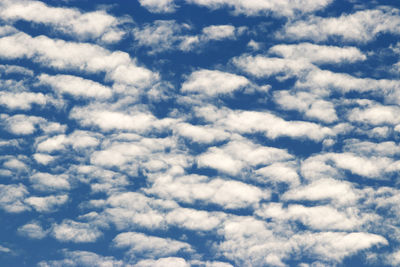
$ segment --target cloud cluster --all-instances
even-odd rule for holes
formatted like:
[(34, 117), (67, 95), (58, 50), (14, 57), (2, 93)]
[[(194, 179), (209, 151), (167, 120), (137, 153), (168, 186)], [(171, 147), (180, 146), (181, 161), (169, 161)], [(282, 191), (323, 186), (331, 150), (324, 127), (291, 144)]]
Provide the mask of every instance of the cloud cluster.
[(349, 264), (378, 266), (399, 264), (400, 231), (398, 223), (400, 217), (398, 180), (400, 168), (400, 81), (395, 71), (399, 61), (399, 10), (393, 6), (382, 6), (375, 2), (358, 5), (353, 1), (346, 2), (348, 13), (340, 11), (341, 1), (325, 0), (264, 0), (256, 1), (234, 0), (140, 0), (129, 3), (116, 2), (111, 5), (74, 1), (5, 1), (0, 2), (0, 211), (6, 220), (0, 221), (3, 233), (0, 248), (0, 259), (17, 267), (23, 262), (33, 266), (196, 266), (217, 267), (240, 266), (332, 266)]

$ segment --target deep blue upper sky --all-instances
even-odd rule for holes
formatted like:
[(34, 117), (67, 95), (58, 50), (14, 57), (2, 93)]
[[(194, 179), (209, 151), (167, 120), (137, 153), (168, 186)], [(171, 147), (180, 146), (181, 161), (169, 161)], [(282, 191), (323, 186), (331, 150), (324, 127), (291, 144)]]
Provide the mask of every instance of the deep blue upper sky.
[(316, 0), (213, 0), (45, 1), (1, 0), (0, 8), (0, 266), (178, 266), (227, 267), (234, 266), (400, 266), (400, 190), (398, 181), (400, 168), (400, 5), (398, 1)]

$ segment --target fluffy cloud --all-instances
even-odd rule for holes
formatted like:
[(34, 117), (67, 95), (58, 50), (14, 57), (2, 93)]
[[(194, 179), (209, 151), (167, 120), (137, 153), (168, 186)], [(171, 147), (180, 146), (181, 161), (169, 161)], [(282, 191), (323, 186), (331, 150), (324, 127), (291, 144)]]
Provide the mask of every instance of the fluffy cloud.
[(143, 7), (147, 8), (150, 12), (159, 13), (169, 13), (174, 12), (176, 7), (174, 4), (174, 0), (139, 0), (139, 2)]
[(214, 123), (221, 128), (240, 133), (255, 133), (257, 132), (264, 133), (266, 137), (273, 139), (284, 136), (295, 138), (299, 138), (310, 139), (316, 141), (320, 141), (326, 137), (335, 135), (334, 131), (330, 128), (324, 127), (314, 123), (301, 121), (287, 121), (269, 112), (251, 111), (221, 109), (217, 110), (211, 106), (196, 108), (197, 116), (202, 117), (208, 121), (217, 121)]
[(188, 244), (180, 241), (152, 236), (147, 236), (141, 233), (131, 232), (126, 232), (118, 235), (113, 239), (114, 246), (121, 248), (129, 248), (129, 256), (137, 255), (151, 257), (160, 257), (169, 255), (173, 255), (181, 251), (190, 251), (192, 247)]
[(75, 97), (101, 98), (109, 98), (112, 94), (111, 89), (105, 86), (93, 81), (70, 75), (60, 75), (50, 76), (45, 74), (41, 74), (38, 78), (41, 85), (48, 85), (57, 92), (62, 94), (65, 93), (71, 95)]
[(322, 9), (332, 2), (331, 0), (303, 0), (295, 2), (288, 0), (281, 1), (275, 0), (272, 1), (264, 0), (253, 2), (252, 1), (236, 0), (231, 1), (225, 0), (186, 0), (187, 2), (207, 7), (213, 9), (228, 7), (233, 9), (234, 13), (248, 15), (252, 16), (256, 15), (272, 13), (282, 16), (292, 16), (296, 13), (306, 13), (311, 12)]
[(79, 39), (98, 39), (105, 42), (115, 42), (120, 40), (124, 33), (116, 27), (120, 23), (118, 19), (110, 15), (103, 11), (99, 11), (84, 13), (72, 8), (51, 7), (39, 1), (2, 1), (0, 16), (3, 19), (9, 21), (14, 21), (23, 20), (35, 23), (40, 23), (51, 26), (61, 32), (75, 36)]
[(84, 243), (89, 242), (95, 242), (102, 234), (98, 229), (94, 228), (89, 224), (85, 223), (82, 223), (70, 220), (65, 220), (60, 224), (53, 225), (52, 234), (57, 240), (64, 242)]
[(225, 180), (218, 178), (210, 179), (205, 176), (194, 175), (178, 177), (172, 177), (164, 175), (156, 178), (152, 187), (146, 190), (148, 193), (152, 193), (167, 199), (173, 199), (188, 203), (195, 203), (197, 200), (205, 203), (216, 204), (228, 209), (243, 208), (256, 205), (263, 199), (267, 199), (270, 195), (267, 190), (262, 190), (254, 186), (240, 182), (231, 180)]
[(238, 175), (242, 170), (243, 168), (247, 168), (259, 165), (266, 165), (278, 161), (284, 161), (292, 159), (292, 156), (286, 151), (281, 149), (256, 145), (250, 142), (236, 141), (232, 141), (220, 148), (212, 147), (198, 157), (197, 162), (200, 167), (208, 167), (216, 169), (222, 172), (234, 175)]
[(25, 199), (25, 202), (39, 212), (49, 212), (55, 210), (57, 207), (62, 205), (66, 203), (68, 199), (68, 195), (56, 195), (58, 196), (38, 197), (30, 197)]
[(38, 223), (36, 222), (33, 222), (26, 224), (18, 228), (18, 233), (24, 236), (26, 236), (32, 239), (42, 239), (47, 235), (47, 231), (43, 230), (42, 226)]
[(201, 70), (191, 73), (187, 80), (183, 83), (181, 89), (183, 92), (196, 93), (201, 95), (212, 96), (223, 94), (228, 94), (234, 91), (249, 85), (250, 82), (244, 77), (229, 73), (222, 72), (217, 70)]
[(276, 45), (270, 48), (269, 52), (286, 58), (295, 59), (304, 59), (313, 63), (321, 64), (326, 63), (352, 63), (358, 61), (362, 61), (366, 59), (366, 57), (358, 48), (354, 47), (343, 47), (329, 46), (319, 45), (308, 43), (299, 43), (301, 44), (287, 45)]
[(19, 213), (30, 209), (29, 208), (24, 202), (25, 197), (26, 198), (29, 193), (27, 189), (24, 185), (20, 184), (13, 184), (7, 185), (1, 184), (0, 187), (0, 207), (7, 212), (14, 213)]
[(399, 10), (390, 8), (381, 8), (383, 9), (364, 10), (356, 12), (352, 14), (344, 14), (339, 17), (332, 17), (325, 18), (312, 16), (306, 20), (302, 20), (290, 22), (286, 25), (283, 31), (277, 36), (298, 40), (311, 40), (319, 42), (327, 41), (330, 38), (336, 38), (339, 40), (350, 42), (368, 42), (372, 40), (380, 33), (386, 33), (399, 34), (398, 30), (400, 22), (399, 15)]
[(7, 59), (27, 58), (39, 63), (56, 69), (67, 70), (72, 69), (92, 73), (104, 71), (107, 79), (120, 83), (134, 83), (137, 87), (147, 86), (158, 79), (158, 75), (145, 68), (136, 65), (135, 60), (131, 59), (127, 53), (119, 51), (112, 52), (97, 45), (85, 43), (68, 42), (43, 36), (32, 37), (24, 33), (20, 32), (12, 35), (0, 38), (0, 57)]

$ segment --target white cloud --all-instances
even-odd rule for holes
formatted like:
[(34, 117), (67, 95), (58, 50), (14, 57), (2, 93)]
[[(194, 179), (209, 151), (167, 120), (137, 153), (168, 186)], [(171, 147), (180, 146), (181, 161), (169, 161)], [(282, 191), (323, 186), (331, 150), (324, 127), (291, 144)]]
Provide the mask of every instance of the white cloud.
[[(64, 150), (67, 146), (71, 146), (74, 149), (88, 148), (98, 146), (99, 142), (98, 138), (100, 138), (100, 134), (95, 134), (91, 132), (77, 130), (68, 135), (61, 134), (46, 138), (47, 137), (42, 137), (38, 138), (37, 143), (38, 141), (37, 147), (37, 151), (50, 153), (56, 151)], [(42, 159), (47, 160), (53, 160), (45, 156), (38, 156)], [(39, 155), (44, 155), (43, 153)]]
[(95, 242), (102, 234), (100, 231), (91, 225), (86, 223), (82, 223), (70, 220), (65, 220), (60, 224), (54, 224), (52, 231), (52, 235), (58, 240), (64, 242), (84, 243), (89, 242)]
[[(122, 37), (124, 33), (120, 30), (117, 27), (120, 22), (119, 20), (103, 11), (98, 11), (83, 13), (76, 9), (49, 6), (42, 2), (38, 1), (6, 1), (1, 4), (2, 9), (0, 13), (0, 17), (4, 20), (13, 22), (14, 21), (23, 20), (35, 23), (40, 23), (51, 26), (55, 29), (62, 32), (84, 40), (89, 39), (96, 39), (104, 41), (119, 41)], [(112, 33), (117, 36), (114, 40), (106, 38)]]
[(3, 253), (11, 253), (12, 251), (12, 250), (4, 246), (0, 245), (0, 252)]
[(188, 123), (181, 123), (176, 126), (175, 130), (177, 134), (198, 143), (204, 143), (204, 144), (217, 142), (219, 141), (223, 141), (229, 138), (230, 134), (220, 129), (217, 129), (213, 127), (208, 126), (196, 125), (192, 125)]
[(18, 228), (18, 233), (24, 236), (28, 237), (32, 239), (42, 239), (47, 236), (47, 231), (43, 230), (42, 226), (38, 223), (36, 222), (33, 222), (26, 224)]
[(88, 267), (130, 267), (134, 266), (120, 260), (116, 260), (114, 257), (106, 256), (102, 256), (92, 252), (84, 251), (73, 251), (63, 250), (64, 259), (60, 260), (46, 261), (42, 261), (38, 263), (38, 267), (73, 267), (77, 266)]
[(319, 120), (326, 123), (331, 123), (337, 121), (338, 117), (336, 113), (335, 107), (333, 103), (322, 99), (316, 95), (310, 93), (304, 92), (300, 92), (293, 94), (286, 90), (280, 91), (274, 91), (274, 99), (283, 109), (290, 110), (297, 110), (304, 113), (306, 117)]
[(165, 219), (165, 212), (177, 207), (178, 206), (175, 202), (168, 200), (158, 199), (147, 197), (141, 193), (133, 192), (127, 192), (121, 193), (117, 191), (116, 193), (111, 195), (106, 201), (100, 201), (97, 205), (96, 201), (91, 203), (97, 207), (105, 207), (104, 211), (100, 216), (100, 218), (96, 218), (94, 222), (98, 222), (102, 219), (115, 225), (118, 230), (125, 229), (130, 229), (140, 227), (144, 227), (150, 229), (158, 229), (165, 228), (166, 224)]
[(319, 124), (301, 121), (287, 121), (279, 117), (268, 112), (253, 111), (231, 110), (222, 108), (218, 109), (212, 106), (204, 106), (195, 109), (197, 116), (202, 117), (208, 121), (212, 122), (220, 128), (241, 133), (264, 133), (266, 137), (273, 139), (284, 136), (291, 137), (291, 138), (310, 139), (316, 141), (320, 141), (326, 137), (334, 135), (334, 132), (329, 128), (320, 126)]
[(151, 48), (151, 53), (155, 53), (160, 52), (167, 50), (174, 49), (174, 47), (178, 45), (182, 38), (181, 34), (185, 30), (190, 29), (190, 26), (186, 24), (179, 24), (173, 20), (158, 20), (150, 24), (146, 24), (140, 28), (135, 28), (133, 31), (134, 37), (138, 45)]
[(41, 197), (30, 197), (25, 199), (25, 203), (33, 207), (36, 211), (41, 212), (48, 212), (55, 211), (59, 206), (63, 205), (67, 202), (68, 198), (68, 195), (54, 195), (56, 196), (51, 195), (53, 196)]
[(12, 184), (8, 185), (0, 184), (0, 208), (4, 209), (6, 212), (15, 213), (19, 213), (30, 209), (29, 208), (23, 201), (29, 193), (27, 189), (24, 185), (20, 184)]
[(262, 15), (273, 13), (280, 16), (292, 16), (298, 13), (304, 13), (313, 12), (324, 8), (333, 1), (329, 0), (302, 0), (294, 2), (289, 0), (261, 0), (257, 1), (235, 0), (186, 0), (186, 2), (196, 4), (201, 6), (205, 6), (211, 9), (214, 9), (226, 7), (232, 8), (235, 14), (244, 14), (249, 16)]
[(398, 80), (380, 79), (380, 80), (369, 78), (358, 78), (345, 73), (339, 73), (333, 72), (326, 70), (314, 69), (302, 76), (296, 82), (296, 87), (310, 89), (321, 94), (330, 95), (330, 90), (334, 89), (338, 92), (342, 93), (353, 92), (372, 92), (384, 96), (387, 102), (392, 103), (399, 99), (400, 95), (396, 91), (400, 84)]
[(355, 210), (348, 209), (344, 211), (340, 211), (330, 206), (316, 206), (310, 207), (294, 204), (290, 205), (286, 208), (282, 208), (282, 203), (272, 203), (268, 204), (264, 204), (256, 213), (263, 218), (271, 218), (283, 223), (289, 223), (285, 220), (296, 220), (300, 221), (305, 225), (317, 230), (352, 230), (356, 229), (365, 223), (366, 219), (361, 217), (356, 214)]
[(368, 10), (363, 10), (350, 14), (344, 14), (339, 17), (329, 17), (327, 18), (311, 16), (306, 20), (301, 20), (290, 22), (286, 25), (283, 31), (278, 36), (282, 38), (286, 38), (298, 40), (311, 40), (321, 42), (328, 40), (330, 38), (337, 38), (337, 39), (349, 42), (368, 42), (374, 39), (378, 34), (383, 33), (399, 34), (398, 30), (400, 26), (399, 10), (387, 7), (387, 8)]
[(362, 250), (368, 249), (374, 246), (383, 246), (388, 245), (388, 241), (383, 237), (375, 234), (360, 232), (347, 233), (345, 232), (324, 232), (320, 233), (312, 233), (299, 235), (295, 235), (292, 239), (304, 244), (306, 252), (310, 252), (318, 257), (322, 257), (325, 259), (338, 262), (342, 260), (343, 258), (356, 253)]
[(111, 97), (112, 93), (111, 89), (103, 85), (96, 82), (79, 77), (70, 75), (60, 75), (50, 76), (46, 74), (42, 74), (38, 77), (40, 84), (47, 85), (51, 86), (55, 91), (62, 94), (64, 93), (69, 94), (77, 98), (81, 97), (96, 98), (103, 99)]
[(362, 157), (354, 154), (348, 153), (339, 153), (333, 154), (326, 154), (327, 159), (333, 160), (337, 167), (348, 170), (355, 174), (369, 178), (385, 179), (385, 172), (390, 169), (389, 166), (393, 163), (392, 159), (385, 157), (374, 157), (376, 156), (368, 157)]
[(235, 27), (231, 25), (211, 25), (213, 26), (209, 26), (202, 29), (202, 33), (205, 39), (212, 40), (220, 40), (228, 38), (234, 38), (235, 36)]
[(119, 234), (113, 239), (113, 243), (115, 247), (120, 248), (128, 248), (129, 250), (127, 253), (131, 256), (138, 255), (142, 257), (156, 258), (165, 256), (174, 255), (180, 252), (188, 252), (192, 250), (190, 245), (187, 243), (167, 238), (162, 238), (153, 236), (149, 236), (141, 233), (133, 232), (126, 232)]
[(70, 118), (77, 120), (82, 126), (96, 126), (105, 131), (110, 131), (115, 129), (120, 130), (128, 130), (136, 132), (146, 132), (154, 129), (168, 127), (175, 121), (169, 118), (162, 119), (158, 119), (151, 113), (149, 111), (131, 110), (118, 111), (110, 110), (108, 106), (103, 108), (101, 105), (89, 105), (91, 106), (79, 107), (74, 107), (70, 113)]
[(10, 158), (10, 159), (6, 161), (3, 163), (3, 167), (10, 169), (16, 172), (21, 171), (28, 171), (29, 169), (29, 168), (25, 163), (18, 159), (14, 158)]
[[(216, 248), (223, 256), (235, 262), (235, 266), (285, 266), (283, 261), (293, 250), (292, 246), (288, 241), (286, 236), (290, 236), (293, 232), (287, 228), (289, 225), (282, 225), (268, 224), (264, 221), (258, 220), (252, 217), (239, 216), (226, 222), (223, 227), (219, 232), (224, 238), (224, 240), (218, 244)], [(281, 231), (285, 232), (285, 236), (279, 236)]]
[(139, 261), (138, 263), (133, 266), (137, 267), (165, 267), (169, 266), (180, 267), (189, 267), (190, 265), (189, 263), (184, 260), (186, 259), (175, 257), (169, 257), (165, 258), (161, 258), (156, 260), (151, 259), (143, 260)]
[(400, 114), (400, 107), (393, 105), (394, 106), (386, 105), (380, 105), (375, 105), (363, 108), (354, 108), (348, 112), (348, 118), (350, 121), (370, 124), (375, 125), (380, 125), (384, 124), (395, 125), (400, 123), (400, 117), (397, 115)]
[(255, 172), (259, 177), (257, 181), (262, 183), (266, 183), (270, 181), (277, 182), (282, 182), (287, 183), (292, 186), (300, 185), (300, 178), (293, 163), (289, 162), (289, 163), (276, 162), (265, 167), (259, 168)]
[(207, 176), (191, 175), (177, 177), (173, 177), (166, 175), (160, 175), (159, 177), (155, 178), (151, 188), (144, 190), (148, 193), (152, 193), (164, 198), (171, 199), (188, 203), (194, 203), (198, 201), (205, 203), (216, 204), (226, 209), (233, 209), (249, 207), (258, 205), (259, 201), (270, 197), (269, 191), (260, 189), (260, 188), (240, 182), (232, 180), (224, 180), (220, 178), (211, 179)]
[(27, 110), (31, 109), (32, 105), (36, 104), (37, 105), (43, 106), (47, 104), (49, 100), (49, 98), (43, 94), (42, 93), (22, 92), (18, 93), (6, 92), (2, 91), (4, 92), (0, 92), (0, 105), (6, 106), (7, 108), (12, 110), (16, 109)]
[(144, 47), (149, 49), (149, 54), (156, 54), (164, 51), (179, 50), (187, 52), (190, 51), (195, 51), (203, 47), (211, 41), (234, 40), (238, 36), (244, 33), (245, 27), (236, 28), (231, 25), (212, 25), (204, 27), (201, 33), (195, 34), (192, 26), (185, 23), (180, 24), (173, 20), (157, 20), (152, 23), (147, 23), (140, 27), (134, 28), (133, 31), (134, 37), (139, 47)]
[(345, 141), (343, 150), (346, 152), (350, 152), (356, 154), (360, 154), (366, 157), (376, 156), (385, 157), (389, 157), (398, 156), (400, 153), (400, 146), (393, 141), (389, 141), (378, 143), (373, 142), (369, 141), (364, 141), (357, 139), (349, 139)]
[(354, 47), (343, 47), (333, 46), (319, 45), (308, 43), (302, 43), (298, 44), (294, 44), (288, 45), (284, 44), (276, 45), (270, 48), (269, 52), (285, 58), (296, 59), (304, 59), (313, 63), (321, 64), (322, 63), (352, 63), (358, 61), (362, 61), (366, 59), (366, 57), (358, 48)]
[(223, 222), (227, 217), (225, 213), (219, 212), (210, 212), (202, 210), (185, 208), (177, 208), (166, 214), (166, 219), (167, 223), (174, 226), (178, 226), (183, 228), (198, 231), (209, 231), (217, 229)]
[(181, 90), (184, 92), (197, 93), (201, 95), (211, 96), (215, 96), (221, 94), (228, 94), (234, 91), (246, 86), (250, 83), (245, 77), (229, 73), (223, 72), (216, 70), (206, 70), (204, 69), (193, 72), (182, 85)]
[(340, 181), (333, 179), (326, 178), (322, 178), (307, 185), (292, 189), (284, 193), (281, 198), (284, 200), (307, 200), (312, 201), (331, 200), (335, 202), (344, 204), (353, 203), (360, 197), (357, 193), (352, 184), (346, 181)]
[(9, 116), (5, 114), (1, 114), (0, 117), (5, 125), (6, 130), (16, 135), (28, 135), (32, 134), (37, 130), (37, 126), (46, 122), (45, 118), (34, 116), (27, 116), (22, 114), (12, 115), (14, 116)]
[(283, 78), (301, 74), (315, 68), (307, 59), (301, 58), (286, 58), (268, 57), (260, 55), (255, 56), (245, 55), (240, 56), (232, 59), (233, 64), (241, 70), (258, 78), (267, 77), (277, 75), (283, 75)]
[(0, 26), (0, 37), (6, 36), (18, 32), (17, 29), (9, 25), (3, 25), (5, 26)]
[(70, 183), (68, 182), (68, 178), (66, 174), (55, 175), (48, 173), (39, 172), (30, 176), (29, 179), (32, 183), (32, 187), (38, 190), (43, 191), (50, 191), (65, 190), (69, 190), (70, 188)]
[(175, 11), (176, 7), (174, 3), (174, 0), (139, 0), (139, 2), (143, 7), (147, 8), (150, 12), (157, 13), (171, 13)]
[(0, 57), (10, 59), (27, 58), (47, 67), (64, 70), (73, 70), (93, 73), (102, 72), (106, 72), (106, 79), (122, 84), (131, 83), (137, 87), (145, 87), (150, 85), (158, 79), (158, 75), (143, 67), (137, 66), (135, 60), (131, 59), (128, 53), (117, 51), (112, 52), (97, 45), (85, 43), (68, 42), (57, 39), (52, 39), (42, 35), (36, 37), (32, 37), (24, 33), (20, 32), (13, 35), (0, 38)]
[(197, 161), (199, 167), (208, 167), (216, 169), (222, 172), (234, 175), (237, 175), (245, 168), (253, 167), (259, 165), (266, 165), (278, 161), (285, 161), (293, 158), (286, 150), (270, 147), (268, 147), (255, 144), (248, 141), (240, 140), (235, 141), (232, 141), (221, 147), (211, 147), (204, 153), (198, 156)]

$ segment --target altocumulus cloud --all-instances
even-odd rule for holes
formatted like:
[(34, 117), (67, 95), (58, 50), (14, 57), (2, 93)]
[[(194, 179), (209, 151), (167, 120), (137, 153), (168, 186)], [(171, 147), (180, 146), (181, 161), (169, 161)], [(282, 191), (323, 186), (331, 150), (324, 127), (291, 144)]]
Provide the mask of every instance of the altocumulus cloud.
[(392, 1), (290, 0), (171, 0), (93, 1), (3, 0), (0, 6), (0, 266), (157, 266), (161, 267), (298, 266), (398, 266), (400, 262), (400, 210), (399, 206), (400, 136), (400, 5)]

